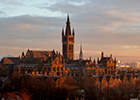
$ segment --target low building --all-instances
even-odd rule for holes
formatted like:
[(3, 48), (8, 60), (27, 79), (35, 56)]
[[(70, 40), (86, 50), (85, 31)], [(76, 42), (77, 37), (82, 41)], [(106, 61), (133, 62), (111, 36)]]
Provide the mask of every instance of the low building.
[(116, 70), (117, 72), (116, 65), (116, 60), (117, 59), (113, 60), (112, 55), (111, 53), (110, 57), (104, 57), (104, 53), (102, 51), (101, 55), (101, 59), (99, 60), (98, 58), (98, 61), (97, 61), (100, 66), (105, 68), (105, 74), (111, 74), (109, 75), (114, 74), (115, 74)]
[(0, 74), (3, 75), (7, 75), (5, 76), (10, 75), (13, 73), (13, 67), (10, 66), (13, 66), (19, 63), (20, 59), (20, 57), (3, 57), (0, 63), (0, 72), (1, 70)]
[(19, 63), (14, 66), (14, 71), (16, 71), (23, 74), (31, 73), (38, 74), (43, 74), (56, 76), (58, 75), (62, 76), (61, 75), (65, 74), (65, 61), (61, 54), (57, 52), (56, 53), (53, 49), (53, 51), (40, 51), (30, 50), (28, 49), (26, 54), (25, 57), (23, 52), (22, 54), (22, 58)]

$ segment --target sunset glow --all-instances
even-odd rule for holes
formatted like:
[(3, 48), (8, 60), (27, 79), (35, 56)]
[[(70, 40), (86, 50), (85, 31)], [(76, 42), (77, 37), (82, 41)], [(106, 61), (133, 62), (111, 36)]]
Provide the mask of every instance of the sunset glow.
[(100, 57), (102, 50), (106, 56), (110, 56), (111, 53), (115, 59), (115, 56), (117, 60), (126, 61), (140, 61), (140, 31), (139, 26), (140, 28), (140, 5), (139, 7), (140, 1), (138, 0), (114, 0), (116, 1), (109, 0), (103, 1), (105, 0), (67, 0), (67, 2), (64, 0), (29, 0), (0, 0), (0, 55), (4, 55), (19, 56), (22, 52), (26, 52), (27, 49), (38, 50), (53, 50), (62, 52), (62, 41), (61, 34), (62, 28), (65, 28), (67, 15), (69, 13), (71, 25), (75, 30), (75, 49), (74, 47), (75, 55), (75, 59), (79, 58), (80, 46), (80, 41), (82, 41), (83, 51), (83, 55), (84, 59), (89, 59), (90, 55), (92, 58), (92, 60), (97, 60), (97, 57)]

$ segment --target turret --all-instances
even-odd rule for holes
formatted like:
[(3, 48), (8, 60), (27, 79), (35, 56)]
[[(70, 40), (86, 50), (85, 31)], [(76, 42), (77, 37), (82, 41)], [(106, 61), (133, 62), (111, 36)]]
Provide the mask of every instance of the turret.
[(97, 58), (97, 63), (99, 63), (99, 58)]
[(73, 29), (73, 34), (72, 32), (73, 36), (75, 35), (74, 28)]
[(62, 27), (62, 36), (64, 36), (64, 29)]
[(96, 64), (95, 58), (94, 60), (94, 64)]
[(104, 57), (104, 53), (102, 51), (101, 56), (102, 59)]
[(93, 62), (94, 68), (96, 65), (96, 63), (95, 58)]
[(117, 63), (116, 58), (115, 56), (114, 64), (115, 63)]
[(24, 53), (23, 51), (22, 54), (21, 59), (25, 58)]
[(79, 60), (83, 60), (83, 56), (82, 49), (82, 45), (81, 43), (80, 48), (79, 59)]

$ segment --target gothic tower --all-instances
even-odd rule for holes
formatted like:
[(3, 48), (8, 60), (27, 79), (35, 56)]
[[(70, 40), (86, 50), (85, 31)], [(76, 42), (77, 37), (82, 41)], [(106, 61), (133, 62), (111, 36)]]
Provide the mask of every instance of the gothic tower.
[(71, 35), (71, 30), (70, 23), (69, 14), (67, 17), (66, 27), (65, 32), (64, 34), (64, 29), (62, 29), (62, 52), (65, 59), (69, 59), (74, 60), (74, 39), (75, 33), (73, 28), (73, 31)]

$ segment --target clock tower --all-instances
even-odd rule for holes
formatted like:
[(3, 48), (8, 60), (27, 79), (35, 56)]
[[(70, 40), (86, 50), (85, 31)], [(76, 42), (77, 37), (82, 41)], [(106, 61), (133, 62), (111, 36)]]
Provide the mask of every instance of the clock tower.
[(69, 16), (68, 14), (67, 19), (65, 32), (64, 34), (64, 29), (62, 29), (62, 52), (65, 59), (75, 60), (74, 59), (74, 39), (75, 35), (74, 28), (71, 35), (71, 30)]

